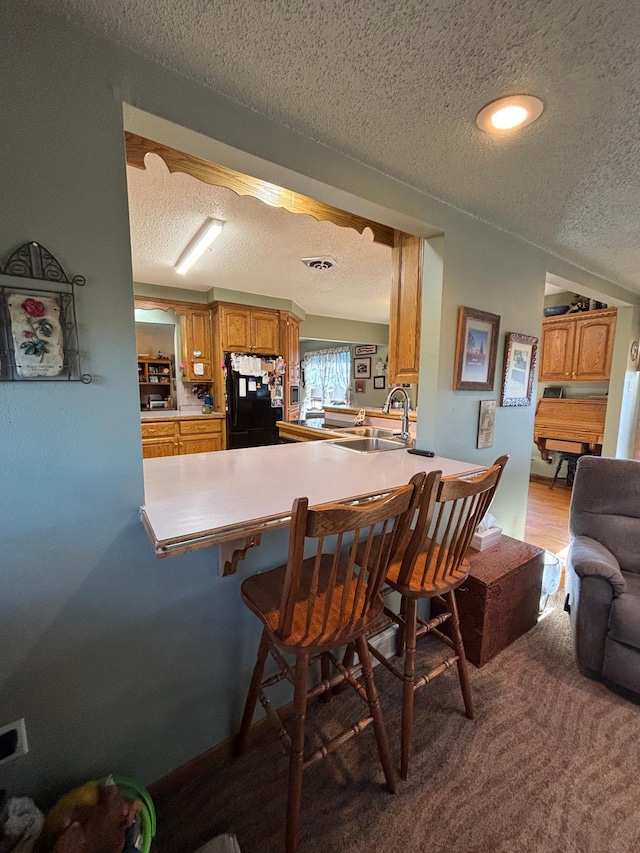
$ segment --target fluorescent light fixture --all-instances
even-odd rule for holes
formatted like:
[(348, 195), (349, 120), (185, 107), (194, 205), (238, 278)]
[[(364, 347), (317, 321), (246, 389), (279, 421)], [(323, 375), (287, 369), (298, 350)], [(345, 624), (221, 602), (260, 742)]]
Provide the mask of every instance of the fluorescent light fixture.
[(513, 95), (498, 99), (488, 104), (479, 112), (476, 120), (479, 127), (486, 132), (495, 134), (506, 133), (522, 128), (536, 120), (542, 114), (544, 107), (543, 103), (538, 97), (527, 95)]
[(176, 263), (175, 268), (178, 274), (184, 275), (188, 270), (202, 255), (220, 233), (224, 225), (223, 221), (207, 217), (203, 225), (194, 236), (185, 249)]

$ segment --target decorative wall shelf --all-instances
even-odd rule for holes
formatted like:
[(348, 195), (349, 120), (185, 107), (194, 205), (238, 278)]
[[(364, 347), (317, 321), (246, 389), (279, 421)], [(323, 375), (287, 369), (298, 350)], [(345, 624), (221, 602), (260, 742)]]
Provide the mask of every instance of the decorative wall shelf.
[[(4, 264), (0, 263), (0, 381), (79, 381), (88, 385), (92, 380), (91, 374), (81, 373), (75, 307), (75, 288), (85, 285), (85, 278), (79, 275), (69, 279), (57, 259), (44, 247), (32, 240), (14, 251)], [(10, 279), (22, 279), (19, 283)]]

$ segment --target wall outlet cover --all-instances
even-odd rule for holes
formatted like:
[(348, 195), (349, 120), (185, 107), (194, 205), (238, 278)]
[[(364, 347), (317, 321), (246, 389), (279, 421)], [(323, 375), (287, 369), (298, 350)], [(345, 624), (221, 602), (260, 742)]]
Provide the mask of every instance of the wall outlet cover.
[(0, 764), (6, 763), (27, 753), (28, 747), (25, 722), (24, 718), (4, 726), (0, 728)]

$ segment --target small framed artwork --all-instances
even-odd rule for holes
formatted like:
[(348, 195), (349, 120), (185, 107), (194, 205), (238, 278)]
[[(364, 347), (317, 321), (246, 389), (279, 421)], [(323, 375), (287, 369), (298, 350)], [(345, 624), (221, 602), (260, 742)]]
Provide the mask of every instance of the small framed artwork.
[(500, 319), (497, 315), (461, 306), (459, 312), (453, 390), (469, 390), (486, 391), (493, 390)]
[(478, 426), (477, 445), (478, 449), (493, 447), (496, 404), (495, 400), (480, 401), (480, 406)]
[(365, 393), (366, 389), (366, 382), (363, 380), (356, 380), (355, 383), (355, 392), (358, 393)]
[(371, 355), (377, 353), (377, 345), (359, 345), (354, 347), (354, 356)]
[(371, 357), (358, 357), (353, 360), (354, 377), (361, 379), (371, 379)]
[(375, 376), (373, 379), (373, 383), (374, 389), (378, 389), (381, 390), (385, 389), (385, 376)]
[(537, 357), (538, 338), (514, 333), (506, 333), (504, 364), (502, 380), (501, 406), (531, 406), (534, 377)]

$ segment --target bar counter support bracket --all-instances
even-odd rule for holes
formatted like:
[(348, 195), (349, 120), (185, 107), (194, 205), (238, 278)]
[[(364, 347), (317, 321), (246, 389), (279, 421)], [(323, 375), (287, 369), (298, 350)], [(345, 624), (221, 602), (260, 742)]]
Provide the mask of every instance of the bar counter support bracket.
[(219, 544), (219, 564), (221, 576), (226, 576), (236, 573), (239, 562), (245, 558), (249, 548), (258, 546), (261, 542), (261, 534), (257, 533), (249, 536), (234, 540), (223, 542)]

